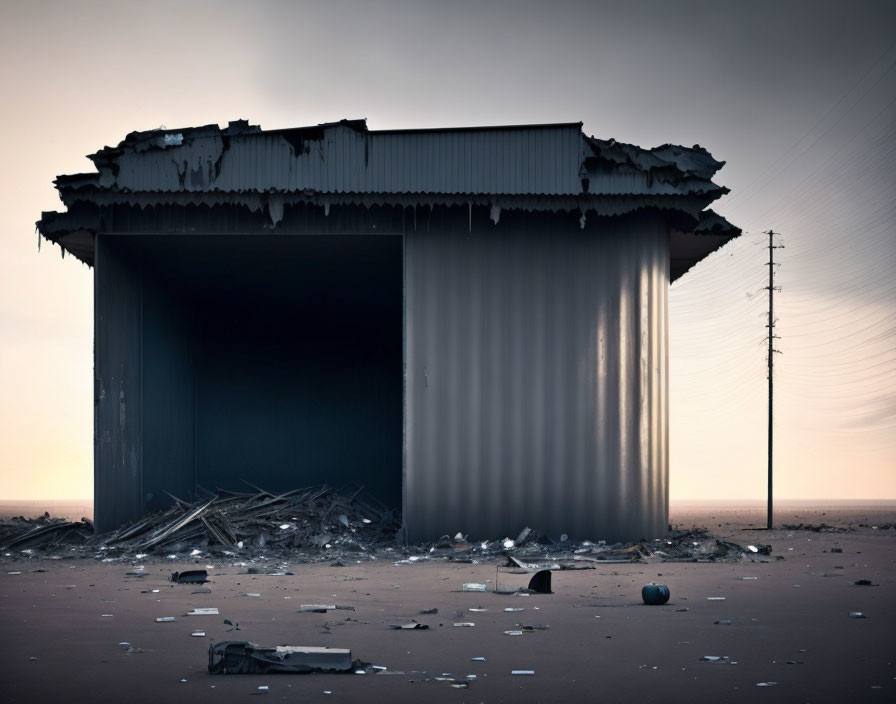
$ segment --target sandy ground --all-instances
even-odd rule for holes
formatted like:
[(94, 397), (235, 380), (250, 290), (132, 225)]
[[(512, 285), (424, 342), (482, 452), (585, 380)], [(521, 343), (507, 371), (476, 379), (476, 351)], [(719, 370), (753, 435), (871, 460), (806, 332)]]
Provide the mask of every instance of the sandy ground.
[[(802, 530), (753, 531), (765, 518), (757, 509), (678, 508), (671, 518), (680, 526), (705, 525), (717, 535), (743, 543), (771, 543), (773, 557), (737, 563), (610, 564), (595, 570), (554, 572), (552, 595), (513, 596), (459, 591), (463, 582), (494, 580), (496, 565), (428, 562), (396, 566), (391, 561), (336, 567), (327, 564), (290, 566), (293, 576), (248, 575), (240, 565), (220, 564), (211, 569), (210, 593), (194, 594), (195, 587), (167, 582), (170, 571), (206, 566), (206, 560), (145, 561), (146, 578), (127, 577), (130, 563), (103, 564), (92, 559), (4, 559), (0, 567), (0, 625), (4, 636), (0, 702), (243, 702), (266, 684), (270, 700), (293, 702), (630, 702), (789, 702), (892, 701), (896, 690), (895, 606), (888, 594), (896, 582), (896, 531), (870, 527), (896, 520), (896, 509), (865, 507), (798, 509), (779, 512), (778, 523), (821, 523), (854, 527), (850, 532), (824, 533)], [(389, 668), (380, 675), (211, 675), (206, 671), (209, 640), (243, 639), (262, 644), (301, 644), (351, 648), (354, 657)], [(650, 607), (640, 604), (640, 586), (653, 580), (669, 585), (673, 597), (667, 606)], [(356, 611), (297, 613), (302, 602), (351, 605)], [(414, 618), (430, 625), (430, 630), (394, 631), (388, 626)], [(512, 637), (503, 634), (517, 624), (548, 624), (550, 628)], [(220, 616), (182, 616), (193, 607), (219, 607)], [(501, 584), (525, 586), (526, 575), (500, 574)], [(453, 689), (442, 673), (459, 680), (475, 674), (467, 689)], [(729, 656), (730, 663), (700, 662), (705, 655)], [(227, 632), (224, 618), (240, 623), (240, 631)], [(513, 676), (513, 669), (534, 669), (534, 676)], [(173, 623), (156, 623), (158, 616), (177, 616)], [(858, 579), (868, 579), (880, 586), (855, 586)], [(418, 611), (435, 607), (438, 615), (421, 616)], [(189, 635), (196, 628), (205, 629), (206, 638)], [(868, 618), (850, 618), (850, 611), (862, 611)], [(524, 607), (524, 612), (506, 613), (505, 607)], [(453, 627), (469, 620), (475, 627)]]

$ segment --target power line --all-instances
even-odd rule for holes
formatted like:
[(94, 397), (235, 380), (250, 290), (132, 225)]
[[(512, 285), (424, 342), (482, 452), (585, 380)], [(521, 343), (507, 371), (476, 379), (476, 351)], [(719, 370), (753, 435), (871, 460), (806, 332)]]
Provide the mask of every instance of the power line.
[[(892, 49), (896, 44), (895, 40), (873, 63), (839, 100), (826, 111), (824, 115), (791, 146), (787, 151), (782, 154), (768, 167), (769, 171), (784, 159), (818, 127), (825, 121), (828, 117), (867, 77), (871, 72)], [(764, 177), (764, 174), (760, 174), (745, 187), (739, 190), (727, 199), (726, 205), (750, 190), (754, 184)], [(875, 83), (852, 107), (863, 99), (868, 92), (875, 87), (884, 76), (896, 65), (895, 60)], [(774, 177), (766, 178), (765, 184), (769, 183)], [(842, 114), (847, 115), (849, 110)]]

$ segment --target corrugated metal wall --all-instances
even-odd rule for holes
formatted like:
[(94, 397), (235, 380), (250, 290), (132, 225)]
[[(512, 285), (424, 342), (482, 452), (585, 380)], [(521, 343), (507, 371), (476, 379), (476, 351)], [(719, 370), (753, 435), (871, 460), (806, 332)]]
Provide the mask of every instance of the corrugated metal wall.
[(143, 463), (142, 442), (142, 293), (139, 272), (127, 258), (127, 246), (119, 240), (101, 235), (96, 237), (96, 257), (94, 269), (94, 318), (95, 322), (94, 363), (95, 402), (94, 415), (94, 514), (97, 531), (110, 530), (143, 513), (142, 480)]
[(406, 236), (406, 400), (404, 518), (411, 542), (461, 531), (475, 538), (511, 536), (527, 525), (552, 535), (608, 540), (650, 538), (665, 534), (668, 513), (667, 307), (669, 276), (668, 232), (658, 214), (595, 220), (582, 232), (575, 217), (507, 213), (496, 227), (478, 210), (470, 232), (466, 212), (455, 212)]

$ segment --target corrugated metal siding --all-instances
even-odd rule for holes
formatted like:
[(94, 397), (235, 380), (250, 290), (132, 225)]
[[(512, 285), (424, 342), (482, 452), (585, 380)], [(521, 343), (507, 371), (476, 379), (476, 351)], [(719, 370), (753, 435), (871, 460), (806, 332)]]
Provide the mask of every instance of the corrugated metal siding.
[(322, 139), (304, 141), (298, 155), (285, 137), (275, 132), (233, 136), (227, 149), (219, 136), (195, 138), (182, 146), (138, 152), (128, 151), (118, 157), (117, 187), (138, 191), (269, 191), (314, 191), (324, 193), (466, 193), (562, 195), (581, 193), (580, 169), (585, 146), (579, 125), (491, 130), (391, 133), (361, 132), (342, 125), (324, 129)]
[(142, 430), (142, 334), (141, 276), (125, 256), (126, 244), (112, 237), (100, 235), (97, 239), (97, 252), (94, 273), (94, 305), (95, 327), (94, 360), (95, 380), (94, 437), (94, 490), (95, 524), (98, 531), (108, 531), (143, 514), (142, 482), (143, 478)]
[(432, 224), (428, 231), (406, 235), (406, 456), (404, 517), (411, 542), (461, 531), (475, 538), (512, 535), (527, 525), (558, 535), (605, 540), (651, 538), (664, 534), (668, 515), (668, 459), (667, 350), (668, 236), (658, 216), (640, 216), (601, 222), (582, 234), (574, 223), (523, 215), (503, 218), (498, 227), (476, 222), (470, 234), (463, 222)]

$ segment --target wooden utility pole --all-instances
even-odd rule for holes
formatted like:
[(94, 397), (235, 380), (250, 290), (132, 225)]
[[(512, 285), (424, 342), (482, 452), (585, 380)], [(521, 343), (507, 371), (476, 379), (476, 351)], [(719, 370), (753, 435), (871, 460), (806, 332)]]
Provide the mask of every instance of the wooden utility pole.
[(774, 284), (774, 250), (784, 245), (775, 245), (773, 238), (777, 234), (770, 229), (767, 233), (769, 237), (768, 247), (769, 251), (769, 283), (767, 288), (769, 297), (768, 326), (768, 426), (767, 436), (768, 448), (768, 481), (767, 529), (771, 530), (773, 526), (773, 356), (776, 351), (774, 347), (774, 341), (776, 337), (774, 333), (775, 323), (773, 304)]

